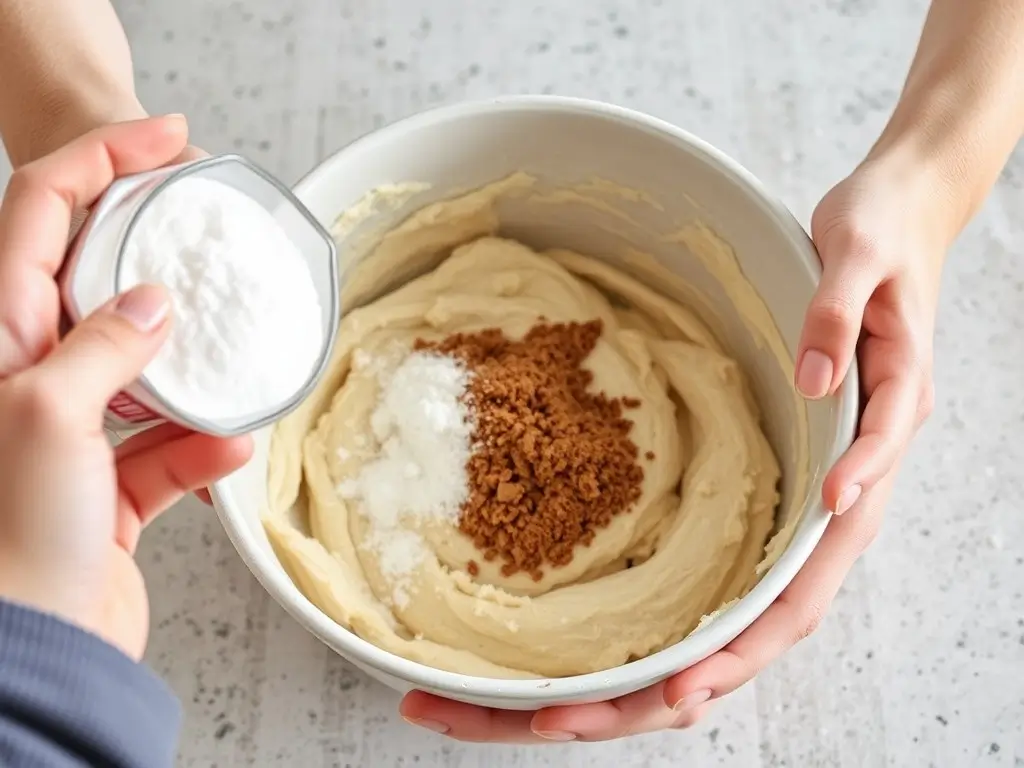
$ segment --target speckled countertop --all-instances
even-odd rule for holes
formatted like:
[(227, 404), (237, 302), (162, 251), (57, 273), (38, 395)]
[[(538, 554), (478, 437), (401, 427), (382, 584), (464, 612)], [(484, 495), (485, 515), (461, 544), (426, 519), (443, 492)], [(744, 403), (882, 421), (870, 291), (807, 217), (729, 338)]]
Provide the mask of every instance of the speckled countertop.
[[(853, 571), (821, 630), (693, 729), (598, 746), (501, 747), (455, 744), (405, 725), (395, 713), (397, 696), (355, 671), (299, 629), (264, 593), (235, 554), (212, 513), (195, 502), (182, 504), (145, 535), (140, 556), (154, 602), (150, 661), (184, 699), (186, 718), (181, 754), (182, 766), (433, 766), (505, 768), (576, 765), (660, 766), (1024, 766), (1024, 261), (1019, 257), (1024, 223), (1024, 154), (1012, 160), (984, 209), (955, 248), (946, 275), (936, 345), (937, 410), (908, 457), (881, 537)], [(212, 151), (240, 150), (292, 181), (336, 147), (375, 127), (429, 106), (502, 93), (541, 92), (594, 97), (641, 109), (679, 124), (731, 153), (777, 191), (805, 223), (819, 196), (854, 165), (876, 135), (896, 97), (926, 8), (925, 0), (613, 0), (525, 2), (489, 0), (217, 0), (116, 0), (134, 47), (139, 91), (150, 110), (187, 112), (197, 141)]]

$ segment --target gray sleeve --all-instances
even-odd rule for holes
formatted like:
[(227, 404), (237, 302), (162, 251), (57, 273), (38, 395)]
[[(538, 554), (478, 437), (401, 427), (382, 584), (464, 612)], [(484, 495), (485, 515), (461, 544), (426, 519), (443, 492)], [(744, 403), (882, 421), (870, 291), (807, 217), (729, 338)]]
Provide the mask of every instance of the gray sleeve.
[(145, 667), (94, 636), (53, 617), (0, 600), (0, 765), (22, 768), (67, 768), (83, 766), (110, 766), (116, 768), (170, 768), (174, 763), (181, 707), (167, 686)]

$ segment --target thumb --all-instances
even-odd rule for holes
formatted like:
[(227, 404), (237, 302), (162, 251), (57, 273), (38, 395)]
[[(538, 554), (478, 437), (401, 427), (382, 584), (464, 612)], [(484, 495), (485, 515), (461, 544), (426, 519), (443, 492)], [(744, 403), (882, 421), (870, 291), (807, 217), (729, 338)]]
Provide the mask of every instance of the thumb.
[(883, 264), (873, 239), (844, 221), (816, 234), (814, 239), (822, 261), (822, 277), (807, 310), (797, 358), (796, 387), (804, 397), (815, 399), (834, 393), (844, 379), (854, 357), (866, 306), (884, 276)]
[(36, 375), (44, 379), (52, 379), (55, 386), (64, 386), (73, 394), (71, 398), (75, 411), (91, 418), (101, 414), (107, 404), (119, 391), (139, 377), (165, 340), (169, 326), (170, 304), (165, 288), (153, 285), (139, 285), (111, 300), (72, 329), (59, 346), (37, 367)]

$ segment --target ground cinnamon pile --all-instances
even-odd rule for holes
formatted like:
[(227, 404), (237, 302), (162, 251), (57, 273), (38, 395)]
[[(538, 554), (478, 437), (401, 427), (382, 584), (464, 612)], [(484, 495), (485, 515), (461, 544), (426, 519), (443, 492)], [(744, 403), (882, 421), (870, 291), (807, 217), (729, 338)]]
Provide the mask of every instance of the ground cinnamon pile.
[[(419, 342), (416, 347), (459, 357), (473, 374), (467, 394), (475, 416), (474, 452), (467, 464), (471, 494), (462, 509), (459, 528), (471, 538), (487, 560), (502, 559), (504, 576), (523, 571), (540, 580), (542, 565), (560, 566), (571, 561), (576, 544), (588, 545), (614, 515), (627, 511), (640, 496), (644, 470), (637, 464), (638, 448), (628, 437), (633, 423), (623, 416), (624, 409), (639, 406), (639, 402), (586, 391), (594, 376), (580, 366), (596, 345), (602, 329), (600, 320), (586, 323), (538, 324), (520, 341), (509, 340), (499, 329), (452, 336), (437, 344)], [(469, 563), (470, 574), (478, 571), (477, 563)]]

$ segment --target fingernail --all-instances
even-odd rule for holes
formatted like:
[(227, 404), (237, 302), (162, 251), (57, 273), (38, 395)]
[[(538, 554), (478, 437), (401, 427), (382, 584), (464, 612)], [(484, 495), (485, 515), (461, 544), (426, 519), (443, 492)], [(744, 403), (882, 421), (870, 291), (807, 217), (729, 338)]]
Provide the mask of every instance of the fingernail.
[(175, 123), (185, 123), (186, 121), (185, 115), (181, 113), (170, 113), (163, 116), (163, 119)]
[(451, 729), (448, 725), (435, 721), (427, 719), (423, 719), (404, 717), (402, 718), (411, 725), (417, 726), (440, 734), (446, 734)]
[(680, 712), (685, 711), (704, 703), (711, 698), (712, 692), (710, 689), (702, 689), (690, 693), (679, 699), (673, 707), (673, 711)]
[(115, 311), (135, 326), (140, 332), (147, 333), (151, 332), (161, 325), (168, 316), (169, 308), (168, 298), (165, 290), (160, 287), (152, 285), (139, 285), (120, 296), (115, 305)]
[(562, 731), (534, 731), (535, 734), (545, 739), (553, 741), (566, 742), (575, 740), (578, 736), (574, 733)]
[(854, 505), (862, 494), (862, 487), (858, 484), (854, 484), (844, 490), (840, 495), (836, 503), (834, 513), (837, 515), (842, 515)]
[(804, 397), (811, 399), (823, 398), (828, 392), (832, 379), (834, 370), (832, 361), (826, 354), (814, 349), (805, 351), (797, 373), (796, 382), (797, 388)]

